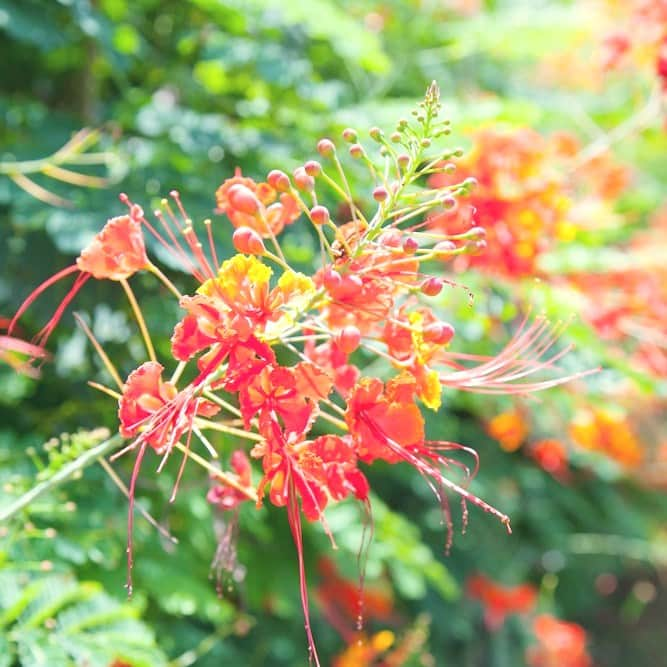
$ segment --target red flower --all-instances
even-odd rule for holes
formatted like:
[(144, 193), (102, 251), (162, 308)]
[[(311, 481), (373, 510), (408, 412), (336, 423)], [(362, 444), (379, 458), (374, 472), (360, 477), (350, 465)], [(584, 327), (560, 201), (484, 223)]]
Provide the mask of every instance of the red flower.
[(184, 433), (190, 431), (195, 416), (211, 416), (219, 412), (219, 407), (210, 401), (196, 397), (190, 391), (178, 392), (174, 384), (161, 380), (163, 367), (155, 362), (146, 362), (130, 374), (125, 384), (119, 407), (120, 434), (124, 437), (137, 437), (160, 453), (173, 443), (177, 442)]
[(281, 425), (285, 432), (300, 435), (307, 432), (314, 416), (318, 401), (327, 397), (331, 390), (332, 383), (329, 377), (312, 364), (304, 362), (291, 368), (278, 366), (266, 366), (243, 387), (239, 394), (240, 407), (247, 429), (250, 425), (250, 421), (259, 411), (260, 415), (260, 431), (264, 431), (266, 422), (281, 419)]
[(138, 271), (150, 264), (146, 253), (140, 223), (135, 217), (126, 215), (110, 219), (104, 227), (82, 251), (75, 264), (60, 271), (42, 283), (25, 299), (12, 320), (9, 327), (10, 334), (19, 318), (38, 297), (51, 286), (68, 275), (80, 271), (71, 288), (59, 304), (50, 320), (34, 339), (37, 344), (44, 345), (69, 304), (91, 276), (97, 279), (125, 280)]
[(510, 587), (503, 586), (482, 575), (477, 575), (470, 578), (467, 583), (467, 592), (470, 597), (480, 601), (484, 609), (484, 620), (488, 630), (495, 631), (502, 626), (506, 617), (511, 614), (526, 614), (534, 608), (537, 596), (537, 592), (534, 586), (527, 584)]
[(529, 455), (546, 471), (561, 480), (566, 479), (568, 472), (568, 454), (566, 446), (559, 440), (553, 439), (544, 439), (534, 443), (530, 446)]
[(589, 667), (593, 664), (586, 648), (586, 631), (578, 624), (561, 621), (549, 615), (544, 614), (539, 616), (534, 620), (533, 627), (538, 644), (528, 649), (526, 656), (528, 664), (532, 667)]

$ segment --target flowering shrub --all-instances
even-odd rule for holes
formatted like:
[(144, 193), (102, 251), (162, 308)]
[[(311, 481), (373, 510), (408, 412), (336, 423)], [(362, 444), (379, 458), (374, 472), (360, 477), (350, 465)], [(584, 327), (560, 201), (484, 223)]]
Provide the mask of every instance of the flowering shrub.
[[(352, 158), (367, 168), (373, 182), (370, 198), (351, 191), (339, 150), (329, 138), (316, 145), (323, 162), (310, 160), (289, 174), (275, 169), (260, 183), (237, 172), (215, 192), (216, 211), (225, 218), (199, 224), (188, 216), (177, 190), (150, 217), (125, 194), (126, 214), (111, 218), (72, 264), (39, 286), (25, 301), (9, 326), (10, 332), (32, 303), (57, 281), (76, 275), (70, 289), (34, 341), (43, 347), (71, 301), (90, 279), (118, 281), (128, 297), (144, 342), (147, 359), (124, 380), (88, 326), (78, 318), (116, 387), (93, 385), (118, 401), (119, 433), (129, 442), (111, 458), (132, 454), (135, 460), (128, 490), (128, 591), (132, 590), (134, 495), (142, 463), (147, 455), (159, 457), (158, 472), (174, 453), (183, 455), (172, 500), (187, 461), (200, 465), (214, 480), (206, 498), (234, 522), (240, 504), (269, 502), (284, 508), (296, 548), (306, 634), (314, 663), (320, 664), (310, 626), (302, 521), (319, 521), (335, 546), (324, 512), (328, 505), (353, 496), (370, 510), (370, 487), (361, 464), (407, 463), (414, 467), (432, 490), (442, 510), (449, 550), (453, 529), (448, 492), (460, 496), (465, 528), (468, 502), (495, 516), (509, 529), (510, 519), (466, 488), (478, 467), (477, 453), (461, 443), (427, 438), (423, 409), (439, 410), (443, 391), (521, 394), (548, 388), (589, 372), (561, 372), (557, 364), (567, 351), (556, 348), (559, 330), (541, 317), (525, 318), (506, 347), (495, 358), (451, 351), (454, 327), (439, 316), (436, 298), (453, 281), (441, 275), (442, 263), (485, 249), (484, 230), (470, 222), (450, 233), (434, 226), (431, 215), (456, 208), (478, 183), (465, 169), (463, 179), (439, 180), (439, 173), (452, 173), (459, 149), (437, 149), (440, 138), (449, 133), (448, 121), (440, 120), (439, 88), (433, 83), (410, 121), (402, 119), (388, 138), (378, 127), (369, 130), (379, 154), (362, 145), (354, 129), (342, 132)], [(158, 359), (151, 332), (128, 280), (143, 270), (153, 275), (184, 311), (171, 336), (171, 359)], [(302, 219), (322, 250), (320, 264), (309, 276), (289, 265), (279, 239), (282, 230)], [(149, 257), (145, 234), (192, 276), (192, 292), (183, 294)], [(222, 433), (240, 443), (222, 468), (210, 433)], [(230, 235), (238, 254), (221, 261), (216, 252), (215, 235)], [(215, 559), (219, 567), (233, 567), (231, 535), (227, 534)], [(339, 200), (338, 213), (323, 204), (329, 193)], [(384, 361), (382, 374), (370, 370), (375, 359)]]

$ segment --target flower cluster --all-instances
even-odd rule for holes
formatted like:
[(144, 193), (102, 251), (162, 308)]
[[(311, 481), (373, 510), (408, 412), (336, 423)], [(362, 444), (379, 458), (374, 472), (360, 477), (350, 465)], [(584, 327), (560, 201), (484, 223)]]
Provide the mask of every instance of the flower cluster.
[(586, 160), (585, 168), (577, 169), (576, 157), (580, 147), (576, 139), (569, 134), (559, 133), (547, 138), (528, 128), (507, 129), (490, 127), (474, 133), (472, 151), (455, 165), (443, 165), (441, 173), (431, 175), (430, 182), (433, 187), (441, 187), (454, 182), (454, 175), (474, 177), (478, 184), (465, 203), (430, 215), (430, 228), (448, 233), (460, 233), (474, 224), (484, 229), (486, 236), (479, 254), (457, 259), (459, 266), (472, 265), (507, 278), (519, 278), (541, 274), (540, 256), (560, 240), (571, 241), (579, 229), (588, 228), (596, 221), (614, 219), (606, 203), (621, 192), (629, 180), (628, 171), (604, 152)]
[[(542, 318), (523, 322), (507, 347), (495, 357), (479, 357), (449, 350), (455, 329), (438, 315), (438, 296), (449, 281), (440, 276), (442, 260), (478, 252), (484, 232), (478, 226), (447, 233), (424, 216), (453, 208), (475, 187), (474, 179), (438, 181), (437, 173), (450, 172), (459, 150), (435, 150), (436, 139), (449, 133), (448, 121), (441, 121), (438, 88), (432, 84), (411, 121), (402, 119), (389, 137), (376, 127), (369, 132), (380, 153), (365, 149), (352, 128), (342, 132), (352, 159), (366, 166), (375, 183), (369, 199), (353, 192), (338, 149), (330, 139), (322, 139), (316, 148), (323, 162), (310, 160), (289, 174), (275, 169), (260, 183), (238, 172), (219, 187), (215, 197), (219, 219), (196, 225), (188, 216), (176, 191), (150, 216), (123, 194), (128, 213), (111, 219), (73, 264), (37, 288), (25, 301), (11, 326), (50, 285), (75, 273), (73, 285), (37, 338), (43, 345), (77, 292), (90, 278), (118, 281), (127, 295), (145, 344), (147, 360), (123, 379), (83, 321), (79, 320), (118, 388), (95, 386), (118, 399), (119, 432), (129, 443), (114, 456), (132, 452), (136, 458), (130, 483), (128, 573), (133, 565), (131, 543), (134, 493), (142, 461), (149, 452), (161, 458), (158, 471), (177, 450), (183, 455), (174, 493), (187, 460), (204, 467), (214, 481), (207, 499), (221, 511), (235, 511), (243, 503), (284, 507), (296, 547), (307, 636), (314, 663), (319, 664), (310, 627), (301, 520), (320, 521), (333, 541), (323, 512), (329, 504), (351, 497), (369, 505), (369, 485), (362, 466), (377, 462), (411, 464), (425, 478), (442, 507), (450, 543), (452, 527), (447, 491), (467, 501), (498, 517), (509, 529), (509, 519), (466, 489), (477, 465), (476, 453), (457, 443), (427, 439), (423, 409), (439, 410), (442, 392), (523, 393), (548, 388), (572, 378), (558, 372), (557, 330)], [(183, 314), (172, 330), (170, 359), (160, 361), (129, 279), (138, 271), (149, 271), (178, 302)], [(290, 265), (277, 237), (299, 218), (307, 222), (307, 233), (321, 246), (321, 264), (304, 274)], [(150, 236), (193, 277), (192, 291), (183, 294), (148, 257), (143, 236)], [(230, 457), (229, 470), (221, 470), (214, 433), (220, 432), (240, 443)], [(230, 236), (238, 254), (219, 262), (214, 235)], [(558, 198), (548, 186), (534, 196), (555, 217)], [(380, 359), (391, 374), (364, 373), (370, 362)], [(455, 456), (473, 455), (473, 470)], [(321, 203), (338, 198), (338, 211)], [(460, 471), (459, 480), (444, 474)], [(431, 187), (421, 186), (430, 176)]]

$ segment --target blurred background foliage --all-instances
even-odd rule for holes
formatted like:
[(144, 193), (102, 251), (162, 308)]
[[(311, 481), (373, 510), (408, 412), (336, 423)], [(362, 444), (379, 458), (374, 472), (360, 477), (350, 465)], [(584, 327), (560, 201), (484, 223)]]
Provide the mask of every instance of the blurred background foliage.
[[(659, 115), (655, 79), (646, 68), (602, 75), (596, 64), (610, 17), (605, 2), (415, 0), (0, 0), (0, 174), (11, 175), (11, 164), (52, 154), (84, 125), (102, 130), (85, 173), (110, 180), (110, 187), (82, 188), (37, 172), (31, 179), (67, 205), (51, 206), (10, 178), (0, 178), (0, 317), (10, 317), (33, 286), (67, 264), (108, 218), (123, 211), (116, 194), (122, 190), (149, 208), (172, 188), (179, 188), (193, 218), (211, 217), (216, 187), (238, 167), (259, 180), (271, 168), (291, 169), (311, 157), (319, 137), (336, 135), (345, 127), (389, 126), (412, 107), (432, 79), (439, 82), (456, 143), (469, 147), (479, 127), (532, 128), (542, 133), (569, 130), (585, 145), (608, 147), (633, 175), (605, 213), (621, 221), (558, 244), (545, 260), (553, 274), (614, 270), (631, 235), (647, 227), (667, 192), (667, 138)], [(657, 665), (664, 653), (667, 476), (653, 452), (666, 438), (659, 421), (665, 397), (664, 376), (611, 349), (588, 322), (576, 318), (567, 335), (578, 347), (573, 366), (605, 366), (590, 382), (519, 404), (536, 435), (568, 441), (568, 475), (560, 480), (517, 447), (501, 447), (489, 434), (490, 419), (517, 408), (511, 399), (447, 395), (442, 410), (429, 422), (430, 435), (474, 446), (483, 460), (473, 491), (512, 517), (513, 535), (474, 509), (466, 535), (457, 537), (447, 558), (440, 510), (416, 473), (401, 466), (374, 467), (368, 474), (374, 491), (375, 535), (368, 556), (368, 582), (393, 590), (389, 618), (368, 621), (372, 629), (388, 627), (417, 646), (402, 664), (508, 667), (524, 664), (524, 651), (533, 640), (529, 623), (516, 615), (493, 633), (485, 628), (480, 604), (466, 596), (464, 581), (478, 571), (509, 586), (529, 582), (539, 589), (539, 609), (585, 626), (595, 665)], [(224, 520), (207, 505), (201, 477), (188, 470), (175, 504), (167, 503), (175, 472), (140, 477), (139, 501), (178, 541), (178, 545), (139, 518), (135, 530), (135, 596), (129, 602), (125, 592), (126, 498), (102, 466), (91, 466), (79, 480), (41, 498), (0, 529), (0, 665), (249, 665), (291, 666), (308, 664), (293, 545), (284, 514), (271, 507), (241, 510), (237, 571), (217, 584), (211, 565)], [(54, 356), (38, 382), (0, 365), (0, 508), (100, 440), (77, 430), (117, 426), (113, 402), (89, 389), (86, 380), (103, 380), (105, 372), (69, 316), (49, 344)], [(469, 349), (489, 354), (507, 339), (520, 305), (532, 302), (556, 318), (574, 316), (571, 296), (550, 282), (501, 281), (468, 272), (459, 279), (476, 292), (474, 309), (462, 290), (449, 292), (440, 305)], [(577, 409), (612, 404), (640, 410), (647, 464), (630, 469), (604, 454), (571, 445), (567, 423)], [(142, 345), (123, 301), (109, 283), (88, 284), (76, 305), (125, 374), (143, 360)], [(361, 509), (345, 503), (327, 513), (340, 549), (333, 553), (320, 527), (309, 527), (304, 538), (311, 583), (318, 585), (317, 563), (325, 553), (353, 581), (364, 519)], [(153, 330), (166, 342), (178, 313), (144, 286), (141, 275), (134, 281)], [(345, 646), (325, 615), (315, 611), (315, 634), (326, 665)], [(290, 260), (307, 265), (314, 260), (314, 243), (290, 229), (283, 243)], [(23, 334), (35, 331), (53, 309), (46, 297), (22, 320)], [(127, 480), (131, 461), (121, 459), (115, 470)], [(614, 390), (633, 385), (630, 400)]]

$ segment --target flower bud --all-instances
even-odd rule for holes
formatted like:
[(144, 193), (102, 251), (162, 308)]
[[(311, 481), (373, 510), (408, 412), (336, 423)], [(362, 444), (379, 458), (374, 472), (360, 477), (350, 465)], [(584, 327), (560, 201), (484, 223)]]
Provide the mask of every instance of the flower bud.
[(364, 150), (361, 144), (355, 143), (350, 146), (349, 150), (349, 154), (354, 158), (360, 158), (364, 154)]
[(305, 163), (304, 168), (307, 174), (312, 177), (316, 177), (320, 174), (321, 170), (321, 164), (315, 160), (311, 160)]
[(455, 172), (457, 167), (455, 163), (449, 162), (444, 165), (442, 169), (445, 173), (450, 174), (454, 173)]
[(332, 141), (326, 138), (322, 138), (318, 143), (317, 148), (318, 153), (322, 156), (325, 157), (329, 156), (333, 154), (335, 150), (335, 146)]
[(453, 241), (449, 240), (444, 240), (439, 242), (433, 247), (433, 251), (437, 253), (449, 254), (457, 249), (456, 245)]
[(247, 187), (240, 184), (235, 184), (229, 190), (228, 196), (230, 204), (233, 208), (241, 212), (250, 215), (256, 215), (260, 209), (261, 204), (255, 194)]
[(409, 255), (414, 255), (419, 248), (419, 244), (413, 237), (407, 237), (404, 242), (402, 246), (405, 253)]
[(449, 343), (453, 337), (455, 332), (454, 328), (450, 324), (441, 322), (436, 322), (428, 325), (424, 328), (423, 335), (425, 340), (432, 343), (442, 345)]
[(289, 190), (290, 186), (290, 182), (289, 178), (286, 173), (280, 170), (273, 170), (268, 173), (267, 180), (268, 184), (275, 190), (279, 192), (284, 192)]
[(370, 129), (369, 134), (372, 139), (376, 141), (380, 141), (383, 137), (383, 133), (381, 129), (377, 127), (374, 127)]
[(313, 207), (310, 211), (310, 216), (314, 224), (319, 225), (323, 225), (329, 222), (330, 218), (330, 214), (328, 209), (325, 206), (319, 205)]
[(473, 238), (482, 239), (486, 237), (486, 229), (480, 226), (475, 226), (468, 230), (467, 234)]
[(296, 188), (302, 191), (311, 192), (314, 188), (314, 181), (313, 177), (308, 175), (304, 167), (297, 167), (293, 173), (294, 181)]
[(447, 210), (453, 210), (457, 204), (457, 200), (452, 196), (445, 196), (441, 201), (442, 207)]
[(372, 195), (376, 202), (380, 202), (385, 201), (389, 195), (385, 187), (379, 186), (373, 190)]
[(404, 153), (397, 156), (397, 161), (400, 167), (405, 168), (407, 168), (410, 163), (410, 156)]
[(241, 253), (251, 255), (262, 255), (265, 251), (265, 247), (261, 238), (257, 232), (249, 227), (241, 227), (235, 230), (232, 237), (232, 241), (235, 249)]
[(441, 292), (443, 285), (443, 281), (439, 278), (434, 276), (425, 280), (422, 284), (420, 289), (424, 295), (428, 296), (437, 296)]
[(333, 269), (329, 267), (325, 270), (324, 274), (323, 281), (324, 286), (328, 292), (333, 293), (339, 289), (342, 283), (342, 276), (338, 272)]
[(361, 334), (359, 329), (353, 325), (348, 325), (342, 329), (342, 330), (336, 338), (336, 343), (343, 352), (348, 355), (355, 351), (359, 346), (361, 339)]
[(357, 141), (357, 132), (351, 128), (347, 128), (342, 132), (342, 136), (345, 141), (349, 143), (353, 143)]

